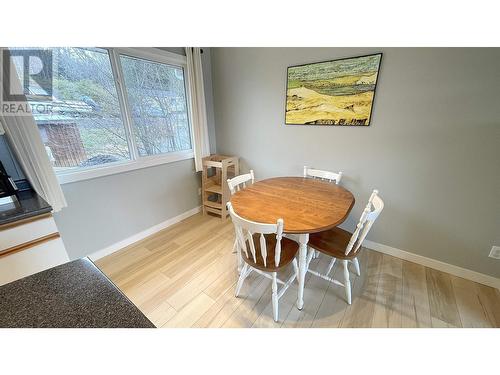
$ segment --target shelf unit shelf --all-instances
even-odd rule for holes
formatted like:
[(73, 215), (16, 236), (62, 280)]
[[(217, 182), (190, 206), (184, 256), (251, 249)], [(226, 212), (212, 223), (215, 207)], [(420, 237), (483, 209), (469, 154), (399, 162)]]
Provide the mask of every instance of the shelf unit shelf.
[(204, 200), (204, 205), (209, 207), (219, 209), (219, 211), (222, 207), (222, 204), (214, 201), (206, 200), (205, 202)]
[(230, 192), (226, 180), (239, 174), (239, 157), (214, 154), (206, 157), (202, 159), (203, 168), (202, 173), (202, 202), (203, 214), (211, 213), (221, 217), (222, 220), (225, 220), (228, 214), (226, 205), (230, 197)]
[(206, 184), (204, 188), (205, 191), (213, 193), (222, 194), (222, 185), (219, 183), (213, 178), (208, 178)]

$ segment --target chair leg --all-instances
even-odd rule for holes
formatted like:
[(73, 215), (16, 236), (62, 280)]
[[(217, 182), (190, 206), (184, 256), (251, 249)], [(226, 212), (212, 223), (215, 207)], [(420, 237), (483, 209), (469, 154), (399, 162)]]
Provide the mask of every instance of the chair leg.
[(236, 251), (237, 261), (237, 265), (238, 273), (241, 273), (242, 268), (243, 264), (243, 258), (242, 260), (241, 250), (239, 245), (236, 240), (235, 243)]
[(360, 269), (359, 262), (357, 258), (355, 258), (354, 257), (353, 262), (355, 269), (357, 275), (360, 276)]
[(344, 282), (346, 297), (348, 305), (349, 304), (351, 304), (351, 287), (349, 277), (348, 262), (349, 264), (348, 260), (343, 260), (344, 272)]
[(336, 261), (336, 258), (332, 257), (332, 259), (328, 267), (326, 274), (326, 276), (330, 276), (329, 275)]
[(241, 290), (241, 288), (245, 279), (248, 275), (248, 265), (245, 263), (242, 270), (241, 270), (238, 282), (236, 288), (235, 296), (238, 297)]
[(237, 260), (238, 264), (237, 269), (238, 267), (238, 273), (241, 274), (242, 270), (243, 261), (241, 255), (242, 254), (237, 254), (238, 259)]
[(237, 244), (237, 239), (235, 239), (233, 246), (232, 254), (233, 253), (237, 253), (238, 243)]
[(278, 322), (278, 301), (277, 280), (277, 273), (273, 271), (272, 276), (272, 297), (273, 317), (275, 322)]

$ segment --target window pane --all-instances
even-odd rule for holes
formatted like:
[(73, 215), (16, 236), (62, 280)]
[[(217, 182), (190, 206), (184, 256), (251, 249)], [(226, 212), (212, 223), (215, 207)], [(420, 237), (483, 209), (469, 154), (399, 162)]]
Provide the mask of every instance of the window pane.
[[(53, 97), (51, 102), (37, 100), (40, 96), (36, 85), (31, 85), (27, 97), (50, 159), (56, 171), (97, 166), (109, 163), (130, 159), (128, 144), (121, 116), (117, 93), (109, 56), (107, 50), (94, 48), (51, 48), (53, 65)], [(13, 57), (18, 72), (21, 78), (23, 73), (22, 62)], [(36, 69), (37, 59), (30, 59), (30, 70)]]
[(183, 68), (122, 55), (120, 57), (129, 104), (131, 112), (133, 132), (140, 156), (146, 156), (191, 149), (191, 142), (187, 110), (184, 76)]

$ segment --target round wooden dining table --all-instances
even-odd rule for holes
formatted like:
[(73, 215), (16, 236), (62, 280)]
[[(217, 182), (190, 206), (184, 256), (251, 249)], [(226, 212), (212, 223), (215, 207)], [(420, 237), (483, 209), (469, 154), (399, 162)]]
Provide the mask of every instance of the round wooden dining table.
[(297, 305), (300, 310), (303, 306), (304, 285), (307, 263), (307, 245), (310, 233), (314, 233), (330, 229), (342, 223), (347, 217), (355, 202), (353, 194), (346, 189), (332, 182), (312, 178), (296, 177), (278, 177), (259, 181), (239, 191), (230, 198), (233, 208), (238, 215), (248, 220), (263, 223), (276, 223), (280, 217), (284, 222), (284, 231), (288, 237), (295, 237), (299, 243), (299, 272), (298, 279), (299, 283)]

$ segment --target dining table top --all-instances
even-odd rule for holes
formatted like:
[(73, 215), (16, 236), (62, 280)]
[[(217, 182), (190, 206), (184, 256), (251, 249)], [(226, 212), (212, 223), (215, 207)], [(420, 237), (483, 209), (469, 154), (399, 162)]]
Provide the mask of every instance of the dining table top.
[(284, 219), (284, 233), (314, 233), (330, 229), (342, 223), (347, 217), (355, 203), (355, 198), (351, 192), (335, 183), (313, 178), (295, 177), (277, 177), (259, 181), (235, 193), (231, 198), (233, 208), (237, 214), (245, 219), (262, 223), (276, 223), (279, 218)]

